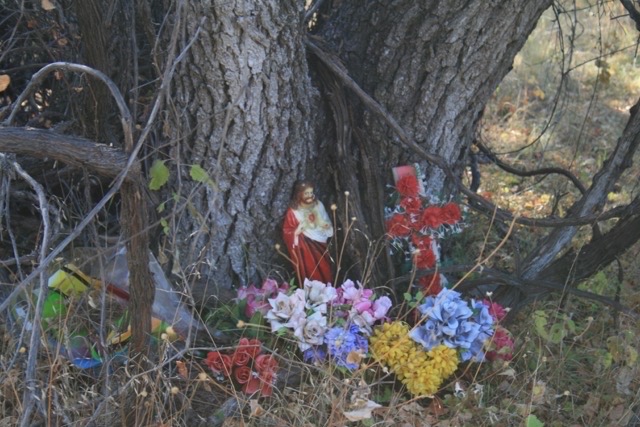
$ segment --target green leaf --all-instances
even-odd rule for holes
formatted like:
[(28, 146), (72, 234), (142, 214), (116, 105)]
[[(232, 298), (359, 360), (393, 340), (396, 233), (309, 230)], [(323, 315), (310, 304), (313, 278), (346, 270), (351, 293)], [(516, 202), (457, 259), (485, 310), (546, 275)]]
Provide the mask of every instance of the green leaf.
[(170, 175), (170, 171), (164, 163), (164, 161), (158, 160), (156, 159), (149, 170), (149, 174), (151, 178), (149, 184), (149, 189), (154, 191), (158, 190), (167, 183)]
[(544, 423), (539, 420), (535, 415), (531, 414), (527, 418), (525, 422), (525, 426), (528, 427), (544, 427)]
[(553, 343), (558, 344), (567, 336), (567, 331), (562, 323), (554, 323), (551, 327), (548, 336), (549, 341)]
[(538, 310), (534, 312), (534, 323), (536, 332), (543, 338), (547, 338), (548, 334), (546, 329), (547, 323), (547, 315), (543, 310)]
[(192, 164), (190, 171), (190, 175), (193, 180), (197, 182), (206, 183), (207, 183), (212, 180), (211, 179), (208, 174), (200, 165), (194, 164), (193, 166)]
[(412, 299), (412, 295), (408, 292), (406, 292), (405, 294), (404, 292), (404, 297), (405, 301), (410, 302), (411, 302), (413, 298)]

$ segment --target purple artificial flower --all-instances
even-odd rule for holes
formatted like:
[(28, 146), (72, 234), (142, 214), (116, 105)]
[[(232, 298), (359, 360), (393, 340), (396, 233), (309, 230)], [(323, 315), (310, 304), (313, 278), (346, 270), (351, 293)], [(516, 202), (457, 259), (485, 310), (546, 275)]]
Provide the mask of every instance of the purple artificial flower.
[(311, 363), (315, 365), (322, 363), (326, 358), (327, 354), (326, 350), (319, 346), (312, 346), (303, 352), (303, 360), (308, 363)]
[(325, 344), (327, 344), (328, 352), (339, 366), (343, 366), (351, 370), (358, 369), (359, 363), (350, 361), (354, 359), (349, 355), (355, 352), (361, 354), (365, 354), (368, 350), (368, 341), (361, 333), (358, 325), (351, 325), (347, 327), (333, 327), (325, 334)]

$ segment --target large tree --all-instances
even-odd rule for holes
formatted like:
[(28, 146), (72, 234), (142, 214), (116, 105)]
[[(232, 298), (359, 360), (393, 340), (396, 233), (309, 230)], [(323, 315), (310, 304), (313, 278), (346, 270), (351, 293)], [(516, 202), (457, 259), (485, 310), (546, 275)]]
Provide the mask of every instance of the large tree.
[[(516, 219), (475, 194), (461, 179), (470, 157), (484, 109), (551, 0), (469, 1), (456, 0), (248, 1), (234, 0), (109, 2), (101, 0), (27, 2), (2, 0), (0, 68), (1, 112), (0, 151), (19, 153), (18, 163), (4, 156), (1, 204), (13, 219), (19, 213), (28, 217), (35, 194), (43, 233), (33, 234), (33, 222), (5, 221), (3, 258), (14, 258), (12, 273), (25, 277), (20, 267), (38, 244), (40, 267), (18, 287), (22, 289), (63, 247), (48, 251), (68, 233), (92, 245), (103, 245), (97, 235), (121, 233), (127, 242), (132, 286), (134, 349), (143, 353), (153, 291), (146, 260), (147, 246), (156, 254), (177, 287), (190, 288), (197, 300), (228, 297), (224, 290), (271, 275), (291, 276), (290, 267), (277, 249), (281, 223), (296, 179), (314, 180), (325, 204), (337, 204), (338, 230), (334, 252), (345, 274), (383, 285), (396, 274), (381, 256), (372, 269), (368, 263), (384, 238), (383, 204), (392, 166), (418, 161), (426, 172), (428, 189), (444, 199), (453, 196), (504, 224), (511, 222), (551, 229), (508, 272), (487, 268), (465, 287), (505, 284), (504, 301), (520, 304), (585, 279), (640, 239), (640, 199), (603, 213), (607, 195), (629, 166), (640, 140), (640, 113), (632, 107), (628, 124), (601, 170), (584, 186), (569, 172), (556, 169), (514, 171), (520, 174), (559, 173), (576, 185), (579, 195), (564, 218)], [(591, 241), (580, 249), (571, 247), (576, 234), (592, 225)], [(35, 397), (26, 389), (22, 425), (28, 425)], [(27, 181), (29, 190), (10, 187), (11, 168)], [(49, 160), (86, 168), (89, 174), (78, 174)], [(27, 380), (34, 379), (35, 355), (29, 355)], [(640, 19), (631, 2), (622, 1), (633, 19)], [(47, 158), (48, 162), (29, 167), (29, 157)], [(614, 224), (603, 232), (596, 224), (611, 218)], [(480, 144), (494, 163), (513, 171)], [(39, 337), (34, 327), (30, 344), (36, 349)], [(106, 204), (120, 190), (121, 204)], [(11, 304), (11, 297), (1, 303), (2, 311)]]
[[(155, 191), (124, 187), (123, 221), (136, 210), (131, 198), (150, 207), (149, 228), (127, 222), (125, 232), (135, 235), (150, 232), (152, 249), (183, 286), (191, 287), (199, 299), (217, 295), (235, 285), (253, 282), (269, 274), (287, 275), (288, 264), (275, 248), (280, 239), (280, 226), (295, 180), (303, 178), (314, 180), (325, 203), (336, 203), (341, 230), (352, 230), (351, 217), (356, 217), (358, 232), (338, 234), (335, 240), (346, 239), (345, 269), (358, 278), (363, 275), (372, 244), (384, 236), (383, 213), (384, 189), (394, 165), (417, 161), (423, 165), (430, 190), (444, 197), (463, 195), (474, 209), (493, 215), (493, 206), (463, 185), (460, 178), (467, 165), (483, 110), (551, 0), (513, 0), (508, 2), (414, 1), (281, 2), (203, 1), (144, 1), (115, 3), (92, 1), (45, 3), (20, 7), (20, 2), (1, 2), (11, 12), (2, 24), (6, 47), (0, 59), (3, 74), (12, 75), (10, 102), (27, 86), (25, 77), (42, 63), (60, 60), (83, 63), (111, 78), (128, 104), (127, 114), (97, 74), (62, 64), (30, 86), (41, 98), (30, 95), (3, 110), (13, 112), (5, 126), (66, 127), (69, 140), (80, 136), (136, 155), (142, 163), (141, 173), (152, 174), (151, 164), (167, 166), (170, 180)], [(507, 277), (496, 271), (488, 280), (512, 285), (505, 298), (535, 297), (566, 282), (575, 264), (585, 268), (572, 278), (585, 277), (614, 258), (611, 252), (598, 252), (599, 231), (583, 255), (567, 251), (580, 226), (593, 224), (602, 210), (607, 194), (628, 166), (637, 146), (638, 115), (633, 110), (629, 123), (609, 161), (562, 220), (517, 220), (524, 224), (555, 227)], [(621, 220), (611, 232), (626, 237), (614, 250), (621, 252), (638, 239), (638, 202), (607, 215)], [(5, 150), (35, 155), (9, 142), (33, 140), (28, 133), (16, 134), (16, 129), (0, 129), (0, 142)], [(378, 285), (394, 276), (381, 259), (370, 278)], [(122, 158), (105, 168), (112, 171), (124, 166)], [(511, 221), (509, 213), (497, 210), (498, 220)], [(60, 140), (62, 133), (51, 131), (45, 137)], [(544, 288), (522, 286), (537, 280)], [(95, 161), (86, 163), (95, 172), (99, 172)]]

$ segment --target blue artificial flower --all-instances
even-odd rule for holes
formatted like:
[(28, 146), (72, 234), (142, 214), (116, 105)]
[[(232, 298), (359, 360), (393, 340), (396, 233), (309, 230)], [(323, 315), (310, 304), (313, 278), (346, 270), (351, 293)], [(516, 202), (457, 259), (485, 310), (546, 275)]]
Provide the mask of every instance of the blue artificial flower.
[(318, 364), (322, 362), (326, 359), (326, 355), (327, 355), (326, 351), (323, 347), (319, 346), (312, 346), (303, 352), (303, 360), (308, 363)]
[(429, 350), (440, 344), (444, 344), (451, 348), (455, 348), (463, 346), (469, 347), (471, 342), (475, 339), (479, 330), (472, 323), (468, 324), (473, 312), (465, 301), (461, 299), (461, 293), (445, 288), (436, 296), (429, 296), (423, 304), (418, 307), (425, 319), (422, 324), (410, 332), (411, 338)]
[(349, 361), (349, 353), (356, 352), (363, 354), (368, 351), (368, 341), (361, 333), (358, 325), (351, 325), (348, 327), (332, 327), (325, 335), (325, 342), (329, 353), (339, 366), (343, 366), (351, 370), (358, 369), (359, 363)]
[(484, 360), (484, 343), (494, 334), (494, 320), (489, 311), (487, 306), (481, 301), (471, 300), (471, 306), (473, 307), (474, 313), (471, 319), (477, 326), (478, 331), (475, 337), (470, 343), (469, 347), (463, 347), (467, 350), (461, 351), (461, 359), (464, 361), (471, 359), (477, 362), (480, 362)]

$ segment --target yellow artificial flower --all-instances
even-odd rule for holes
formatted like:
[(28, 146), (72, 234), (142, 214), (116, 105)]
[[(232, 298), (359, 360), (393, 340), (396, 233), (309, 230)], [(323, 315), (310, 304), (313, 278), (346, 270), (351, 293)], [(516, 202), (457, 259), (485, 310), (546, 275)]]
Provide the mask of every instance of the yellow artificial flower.
[(389, 322), (376, 328), (370, 339), (370, 349), (375, 359), (391, 369), (413, 395), (431, 395), (437, 392), (443, 381), (456, 371), (458, 363), (458, 356), (456, 350), (440, 345), (427, 352), (409, 337), (409, 326), (401, 321)]

